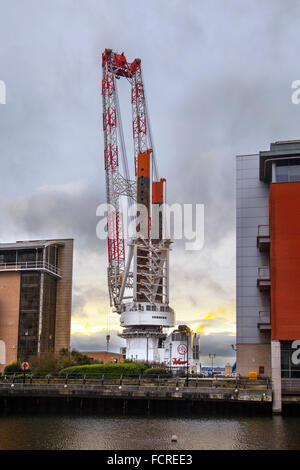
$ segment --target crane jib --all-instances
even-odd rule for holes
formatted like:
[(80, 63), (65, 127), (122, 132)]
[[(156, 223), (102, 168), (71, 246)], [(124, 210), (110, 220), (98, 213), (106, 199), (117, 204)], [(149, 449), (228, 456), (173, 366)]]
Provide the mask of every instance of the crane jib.
[[(122, 297), (126, 288), (132, 288), (135, 299), (146, 301), (150, 299), (163, 300), (163, 294), (166, 290), (162, 277), (158, 279), (159, 275), (154, 275), (154, 260), (158, 257), (160, 252), (154, 253), (162, 239), (162, 230), (160, 218), (159, 236), (151, 246), (151, 216), (150, 199), (152, 190), (155, 204), (159, 193), (159, 203), (164, 190), (161, 181), (152, 186), (150, 181), (154, 178), (158, 179), (157, 167), (152, 142), (149, 117), (147, 111), (146, 99), (140, 59), (135, 59), (129, 63), (124, 54), (115, 53), (110, 49), (106, 49), (102, 55), (102, 93), (103, 111), (102, 115), (104, 139), (104, 163), (106, 188), (107, 214), (108, 278), (108, 283), (111, 302), (120, 312), (122, 301)], [(147, 210), (147, 221), (148, 231), (142, 245), (136, 246), (136, 252), (132, 249), (129, 256), (130, 262), (135, 259), (136, 273), (130, 272), (130, 265), (126, 264), (124, 236), (124, 226), (120, 198), (124, 194), (131, 200), (144, 205)], [(116, 79), (123, 78), (127, 79), (131, 87), (132, 130), (134, 153), (134, 178), (130, 179), (117, 90)], [(140, 164), (147, 162), (147, 176), (138, 173)], [(166, 260), (157, 264), (158, 268), (161, 272), (166, 269), (162, 267)], [(152, 286), (155, 277), (157, 288)], [(120, 165), (120, 154), (122, 158), (122, 169)], [(150, 152), (152, 165), (150, 165)]]

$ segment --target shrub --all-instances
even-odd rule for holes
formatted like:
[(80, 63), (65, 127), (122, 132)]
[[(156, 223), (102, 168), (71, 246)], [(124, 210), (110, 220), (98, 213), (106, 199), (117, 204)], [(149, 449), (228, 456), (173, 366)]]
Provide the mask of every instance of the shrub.
[(172, 375), (172, 373), (167, 369), (161, 367), (157, 367), (155, 368), (149, 368), (144, 371), (143, 376), (149, 376), (156, 377), (160, 376), (163, 377), (171, 377)]
[(70, 354), (70, 358), (75, 364), (73, 365), (87, 365), (96, 364), (99, 362), (88, 356), (83, 353), (78, 352), (77, 350), (73, 349)]
[(97, 364), (77, 366), (69, 367), (61, 370), (59, 375), (75, 375), (81, 377), (85, 375), (88, 377), (98, 377), (103, 375), (107, 376), (116, 377), (121, 375), (125, 376), (136, 375), (142, 374), (146, 368), (144, 364), (131, 362), (133, 363), (121, 363), (101, 364)]
[(92, 363), (98, 362), (83, 354), (82, 354), (75, 350), (70, 351), (64, 348), (57, 353), (41, 353), (40, 355), (31, 357), (30, 362), (31, 369), (33, 370), (35, 376), (46, 376), (47, 374), (56, 375), (63, 369), (79, 365), (94, 364)]
[(54, 375), (58, 373), (60, 369), (59, 362), (57, 358), (53, 356), (54, 357), (50, 357), (43, 359), (40, 363), (34, 370), (34, 375), (37, 376), (44, 376), (48, 374), (52, 374)]
[(21, 366), (20, 361), (15, 361), (17, 362), (12, 362), (7, 365), (4, 370), (4, 375), (7, 374), (14, 373), (18, 373), (23, 372)]

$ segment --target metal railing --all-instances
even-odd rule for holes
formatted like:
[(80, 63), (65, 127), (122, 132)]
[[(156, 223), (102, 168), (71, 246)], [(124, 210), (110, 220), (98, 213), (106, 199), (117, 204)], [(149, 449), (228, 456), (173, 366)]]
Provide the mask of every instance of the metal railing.
[(270, 280), (270, 271), (269, 266), (264, 266), (262, 267), (258, 267), (258, 279), (261, 280)]
[(19, 383), (26, 384), (44, 384), (42, 385), (60, 384), (69, 385), (67, 384), (111, 386), (133, 386), (166, 387), (182, 388), (186, 387), (193, 388), (215, 388), (244, 389), (260, 390), (261, 389), (271, 389), (271, 383), (269, 378), (260, 378), (256, 380), (250, 380), (246, 378), (240, 378), (234, 377), (230, 378), (226, 377), (206, 378), (194, 376), (184, 377), (148, 376), (137, 375), (131, 376), (126, 376), (120, 375), (116, 376), (112, 376), (108, 374), (97, 375), (87, 374), (80, 375), (76, 374), (59, 375), (40, 375), (16, 373), (10, 373), (0, 377), (0, 392), (1, 390), (1, 384), (15, 384)]
[(18, 261), (16, 262), (4, 263), (0, 263), (0, 271), (3, 270), (17, 271), (22, 270), (45, 270), (49, 272), (58, 276), (60, 276), (60, 269), (53, 265), (46, 262), (40, 261), (32, 261), (26, 262)]
[(258, 237), (268, 237), (270, 236), (269, 229), (269, 225), (258, 225)]
[[(282, 390), (282, 394), (299, 395), (300, 395), (300, 378), (282, 378), (281, 385)], [(290, 371), (285, 371), (283, 370), (282, 372), (290, 373)]]
[(270, 322), (270, 312), (268, 311), (260, 311), (259, 314), (259, 323), (264, 324), (269, 324)]

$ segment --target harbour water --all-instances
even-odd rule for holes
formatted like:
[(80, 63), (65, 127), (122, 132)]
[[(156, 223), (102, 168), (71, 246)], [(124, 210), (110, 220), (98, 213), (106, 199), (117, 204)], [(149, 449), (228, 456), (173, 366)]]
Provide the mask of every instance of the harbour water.
[[(87, 415), (65, 415), (45, 414), (33, 416), (25, 415), (8, 414), (0, 416), (0, 450), (22, 449), (27, 450), (128, 450), (171, 450), (235, 449), (239, 450), (266, 449), (300, 449), (300, 418), (292, 416), (219, 416), (177, 417), (111, 416)], [(171, 437), (174, 433), (178, 436), (178, 442), (171, 442)]]

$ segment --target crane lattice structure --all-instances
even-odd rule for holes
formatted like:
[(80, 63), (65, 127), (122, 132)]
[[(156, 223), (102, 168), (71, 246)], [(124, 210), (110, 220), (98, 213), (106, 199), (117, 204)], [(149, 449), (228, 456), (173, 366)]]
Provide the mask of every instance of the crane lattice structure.
[[(102, 88), (103, 110), (104, 154), (107, 208), (108, 262), (108, 285), (111, 305), (121, 314), (121, 325), (125, 327), (129, 336), (141, 334), (142, 329), (152, 332), (161, 332), (162, 326), (170, 326), (174, 320), (174, 312), (169, 307), (169, 249), (171, 241), (163, 237), (163, 219), (161, 209), (165, 201), (165, 179), (159, 179), (156, 158), (154, 153), (140, 59), (136, 59), (130, 64), (124, 55), (116, 53), (107, 48), (102, 55)], [(134, 175), (132, 179), (130, 175), (122, 124), (117, 88), (117, 80), (123, 77), (127, 79), (131, 88), (131, 101), (134, 159)], [(124, 237), (124, 224), (120, 201), (122, 196), (127, 196), (130, 206), (136, 204), (136, 234), (132, 237), (126, 251)], [(152, 314), (152, 320), (145, 314), (138, 321), (136, 312), (157, 310), (159, 312), (170, 312), (165, 319)], [(154, 222), (157, 229), (154, 239), (151, 230)], [(166, 319), (166, 322), (152, 321), (157, 317), (157, 320)], [(128, 288), (132, 292), (125, 297), (125, 290), (128, 294)], [(142, 226), (148, 228), (142, 232)], [(144, 208), (145, 212), (138, 209)]]

